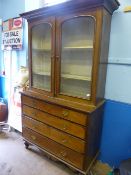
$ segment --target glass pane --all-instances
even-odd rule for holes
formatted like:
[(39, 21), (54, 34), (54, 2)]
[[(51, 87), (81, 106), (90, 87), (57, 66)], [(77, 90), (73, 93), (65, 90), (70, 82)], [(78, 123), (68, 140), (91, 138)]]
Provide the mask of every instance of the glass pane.
[(51, 28), (50, 24), (46, 23), (42, 23), (44, 24), (40, 24), (32, 28), (32, 86), (36, 88), (48, 91), (51, 91)]
[(93, 46), (94, 32), (95, 22), (93, 17), (76, 17), (78, 18), (71, 19), (63, 23), (62, 28), (62, 43), (61, 64), (61, 78), (60, 93), (62, 94), (66, 94), (66, 95), (78, 97), (86, 99), (90, 99), (91, 90), (92, 66)]

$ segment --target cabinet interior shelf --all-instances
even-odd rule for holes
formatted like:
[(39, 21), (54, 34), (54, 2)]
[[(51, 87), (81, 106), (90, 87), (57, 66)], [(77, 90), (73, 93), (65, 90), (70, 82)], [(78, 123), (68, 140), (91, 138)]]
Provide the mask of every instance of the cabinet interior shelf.
[[(61, 78), (69, 79), (82, 80), (87, 81), (91, 81), (91, 77), (78, 75), (68, 74), (63, 74), (62, 73)], [(33, 74), (38, 75), (46, 76), (50, 76), (51, 75), (50, 72), (33, 72)]]
[(77, 50), (86, 49), (93, 49), (93, 46), (91, 45), (87, 46), (74, 46), (70, 47), (72, 46), (67, 47), (63, 47), (63, 49), (68, 50), (72, 50), (79, 49)]
[(32, 51), (37, 52), (50, 52), (52, 50), (48, 48), (32, 48)]
[(46, 76), (50, 76), (51, 75), (50, 72), (46, 72), (38, 71), (34, 71), (33, 74), (38, 75)]
[(87, 81), (91, 81), (91, 78), (86, 76), (77, 75), (67, 74), (62, 74), (62, 76), (60, 77), (70, 79), (82, 80)]
[[(63, 47), (63, 51), (74, 50), (81, 50), (90, 49), (88, 50), (93, 49), (93, 46), (91, 45), (89, 46), (79, 46), (69, 47), (71, 46), (67, 47)], [(32, 51), (37, 52), (49, 52), (52, 50), (48, 48), (32, 48)]]

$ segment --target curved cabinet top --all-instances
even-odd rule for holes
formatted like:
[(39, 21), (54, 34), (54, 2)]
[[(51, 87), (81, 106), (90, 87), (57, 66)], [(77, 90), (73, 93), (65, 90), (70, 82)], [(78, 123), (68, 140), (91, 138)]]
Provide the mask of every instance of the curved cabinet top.
[(21, 14), (19, 15), (28, 20), (30, 20), (36, 18), (38, 18), (42, 16), (46, 16), (53, 15), (53, 16), (58, 14), (62, 14), (66, 13), (66, 14), (70, 12), (76, 12), (85, 10), (88, 11), (89, 9), (103, 7), (111, 14), (117, 9), (118, 9), (119, 5), (120, 5), (118, 1), (116, 0), (69, 0), (66, 2), (55, 5), (50, 6), (46, 6), (42, 8), (27, 12)]

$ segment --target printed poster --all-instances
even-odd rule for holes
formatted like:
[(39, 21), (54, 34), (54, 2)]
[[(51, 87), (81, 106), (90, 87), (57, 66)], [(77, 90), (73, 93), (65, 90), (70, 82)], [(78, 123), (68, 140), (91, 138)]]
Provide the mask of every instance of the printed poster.
[(3, 22), (2, 27), (2, 50), (17, 50), (22, 49), (23, 41), (23, 22), (21, 17), (19, 18), (10, 19), (8, 20)]

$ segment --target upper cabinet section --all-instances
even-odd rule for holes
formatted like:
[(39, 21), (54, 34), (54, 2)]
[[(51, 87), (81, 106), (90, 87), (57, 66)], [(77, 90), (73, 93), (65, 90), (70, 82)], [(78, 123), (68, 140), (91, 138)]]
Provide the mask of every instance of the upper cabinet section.
[(117, 9), (119, 5), (118, 1), (114, 0), (72, 0), (54, 6), (46, 7), (22, 14), (20, 15), (28, 20), (29, 32), (29, 51), (30, 83), (29, 92), (39, 95), (42, 94), (44, 99), (45, 97), (54, 102), (63, 103), (67, 105), (78, 106), (94, 105), (95, 107), (100, 102), (102, 102), (104, 97), (106, 77), (106, 73), (108, 58), (109, 41), (110, 33), (111, 16), (113, 11)]

